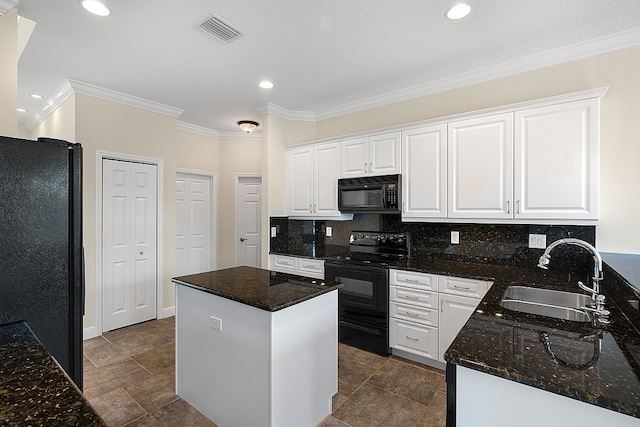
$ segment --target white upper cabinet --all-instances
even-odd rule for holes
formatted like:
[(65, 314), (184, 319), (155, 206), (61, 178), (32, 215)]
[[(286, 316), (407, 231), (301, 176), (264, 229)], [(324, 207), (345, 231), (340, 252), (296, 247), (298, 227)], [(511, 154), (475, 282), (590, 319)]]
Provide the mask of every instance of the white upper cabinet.
[(504, 219), (513, 218), (513, 112), (452, 122), (448, 124), (448, 217), (453, 218)]
[(381, 175), (399, 174), (401, 169), (401, 161), (400, 157), (401, 147), (401, 132), (395, 132), (391, 133), (349, 140), (342, 141), (342, 158), (341, 177), (344, 178)]
[(337, 182), (340, 170), (340, 146), (337, 142), (308, 146), (287, 150), (287, 190), (289, 202), (289, 216), (294, 217), (318, 217), (331, 218), (343, 216), (338, 209)]
[(287, 190), (289, 202), (289, 215), (294, 216), (313, 216), (313, 205), (314, 201), (313, 186), (313, 146), (307, 146), (287, 151)]
[(598, 219), (598, 167), (599, 103), (597, 98), (528, 109), (515, 112), (515, 171), (514, 184), (515, 218), (530, 219)]
[(338, 208), (338, 201), (337, 182), (340, 172), (340, 146), (338, 142), (326, 144), (314, 146), (314, 160), (313, 164), (314, 188), (314, 202), (313, 213), (317, 216), (340, 216), (341, 214)]
[(447, 218), (447, 124), (440, 124), (404, 131), (402, 133), (402, 202), (402, 219), (414, 219)]

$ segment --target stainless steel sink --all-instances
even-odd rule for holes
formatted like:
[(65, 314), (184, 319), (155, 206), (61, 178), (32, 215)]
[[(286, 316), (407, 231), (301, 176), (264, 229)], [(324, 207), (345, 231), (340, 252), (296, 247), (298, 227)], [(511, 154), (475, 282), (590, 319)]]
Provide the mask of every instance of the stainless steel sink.
[(500, 304), (504, 308), (515, 311), (555, 318), (559, 319), (583, 322), (591, 322), (591, 317), (582, 307), (588, 306), (591, 302), (591, 297), (588, 295), (576, 293), (544, 289), (518, 285), (512, 285), (507, 288)]

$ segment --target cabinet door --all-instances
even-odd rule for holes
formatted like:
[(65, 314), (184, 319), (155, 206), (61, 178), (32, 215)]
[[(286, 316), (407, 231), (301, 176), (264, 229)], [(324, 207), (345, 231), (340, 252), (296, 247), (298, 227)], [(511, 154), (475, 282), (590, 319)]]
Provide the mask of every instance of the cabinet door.
[(402, 132), (402, 199), (403, 203), (402, 218), (439, 218), (447, 216), (446, 196), (447, 190), (447, 124), (441, 124)]
[(585, 100), (519, 111), (515, 113), (515, 217), (526, 219), (598, 219), (598, 130), (599, 100), (595, 98)]
[(341, 177), (344, 178), (359, 177), (367, 175), (369, 170), (369, 138), (364, 138), (342, 141), (341, 146)]
[(480, 299), (465, 297), (455, 295), (439, 294), (440, 311), (439, 316), (439, 349), (438, 360), (445, 363), (444, 354), (462, 328), (474, 311), (479, 303)]
[(340, 172), (340, 144), (336, 142), (334, 143), (318, 145), (314, 147), (314, 193), (313, 214), (319, 216), (339, 216), (338, 203), (337, 182)]
[(377, 135), (369, 138), (369, 165), (368, 169), (370, 175), (378, 175), (401, 174), (401, 132), (395, 132), (389, 134)]
[(303, 147), (287, 151), (287, 190), (289, 201), (289, 215), (296, 216), (313, 216), (313, 147)]
[(448, 216), (454, 218), (489, 218), (494, 219), (513, 218), (513, 112), (485, 117), (465, 120), (449, 123), (448, 130)]

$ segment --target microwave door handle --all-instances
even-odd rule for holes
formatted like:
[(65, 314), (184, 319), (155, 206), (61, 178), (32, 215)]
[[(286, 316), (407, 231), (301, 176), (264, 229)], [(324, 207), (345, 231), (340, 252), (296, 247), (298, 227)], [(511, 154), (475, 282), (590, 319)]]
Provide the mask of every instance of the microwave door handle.
[(383, 184), (381, 188), (382, 200), (383, 209), (387, 209), (388, 207), (387, 188), (387, 184)]

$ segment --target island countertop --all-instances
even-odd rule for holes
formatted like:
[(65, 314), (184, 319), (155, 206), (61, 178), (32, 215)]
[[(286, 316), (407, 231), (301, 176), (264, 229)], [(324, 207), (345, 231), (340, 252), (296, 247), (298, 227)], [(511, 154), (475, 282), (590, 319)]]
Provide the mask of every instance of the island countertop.
[(242, 266), (177, 277), (171, 279), (174, 283), (190, 287), (225, 298), (267, 311), (277, 311), (340, 288), (339, 284), (322, 280), (272, 271), (248, 266)]

